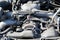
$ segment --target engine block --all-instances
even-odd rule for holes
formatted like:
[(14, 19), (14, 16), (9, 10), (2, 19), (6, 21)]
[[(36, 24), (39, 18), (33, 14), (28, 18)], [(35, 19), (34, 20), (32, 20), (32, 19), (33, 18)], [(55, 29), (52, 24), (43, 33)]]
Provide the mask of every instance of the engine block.
[(60, 40), (60, 1), (58, 0), (0, 0), (0, 40)]

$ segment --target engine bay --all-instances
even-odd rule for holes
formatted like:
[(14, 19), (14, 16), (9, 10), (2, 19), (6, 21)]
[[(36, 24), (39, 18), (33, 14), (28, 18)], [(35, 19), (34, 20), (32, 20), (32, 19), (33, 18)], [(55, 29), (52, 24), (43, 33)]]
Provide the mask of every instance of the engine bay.
[(34, 40), (60, 40), (60, 0), (0, 0), (0, 40), (24, 40), (22, 39), (27, 40), (29, 39)]

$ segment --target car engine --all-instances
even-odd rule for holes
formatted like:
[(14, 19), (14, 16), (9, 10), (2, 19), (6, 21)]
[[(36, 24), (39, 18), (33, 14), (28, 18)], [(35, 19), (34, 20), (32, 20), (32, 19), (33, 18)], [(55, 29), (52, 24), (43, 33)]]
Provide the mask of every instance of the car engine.
[(60, 0), (0, 0), (0, 40), (60, 40)]

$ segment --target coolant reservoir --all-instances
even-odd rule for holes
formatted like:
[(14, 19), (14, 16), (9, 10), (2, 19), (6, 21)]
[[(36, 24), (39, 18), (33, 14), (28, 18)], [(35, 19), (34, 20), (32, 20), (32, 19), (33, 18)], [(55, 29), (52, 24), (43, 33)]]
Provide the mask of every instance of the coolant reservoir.
[(39, 9), (39, 7), (40, 5), (33, 3), (30, 1), (29, 2), (21, 6), (22, 10), (27, 11), (25, 10), (30, 10), (35, 9), (33, 8)]

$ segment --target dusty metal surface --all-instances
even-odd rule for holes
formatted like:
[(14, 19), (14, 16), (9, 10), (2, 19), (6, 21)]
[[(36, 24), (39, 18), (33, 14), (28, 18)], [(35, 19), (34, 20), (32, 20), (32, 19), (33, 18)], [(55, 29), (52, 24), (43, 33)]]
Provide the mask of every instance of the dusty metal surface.
[(59, 0), (55, 1), (57, 0), (0, 0), (0, 40), (60, 40), (60, 1)]

